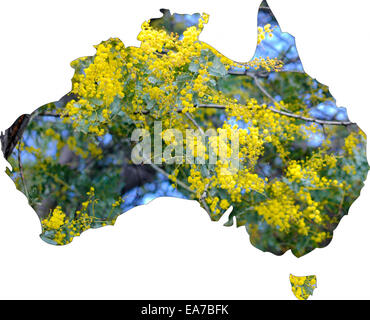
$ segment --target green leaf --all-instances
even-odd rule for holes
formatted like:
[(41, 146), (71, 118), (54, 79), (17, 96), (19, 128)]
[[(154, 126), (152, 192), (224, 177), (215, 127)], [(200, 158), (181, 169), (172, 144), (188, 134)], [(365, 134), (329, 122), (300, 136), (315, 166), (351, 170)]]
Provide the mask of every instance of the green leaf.
[(189, 71), (196, 73), (199, 71), (200, 67), (199, 63), (197, 64), (192, 61), (189, 65)]
[(209, 74), (214, 76), (221, 77), (227, 75), (227, 71), (225, 67), (217, 56), (214, 56), (212, 63), (212, 65), (208, 68)]

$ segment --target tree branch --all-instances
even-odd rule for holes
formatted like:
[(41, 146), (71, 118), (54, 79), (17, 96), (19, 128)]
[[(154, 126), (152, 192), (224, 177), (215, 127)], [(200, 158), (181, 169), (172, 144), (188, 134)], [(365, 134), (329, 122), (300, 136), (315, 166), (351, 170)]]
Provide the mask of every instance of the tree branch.
[[(47, 117), (51, 117), (60, 118), (61, 116), (62, 115), (58, 114), (45, 112), (44, 113), (40, 113), (35, 115), (36, 116), (45, 117), (43, 116)], [(66, 116), (62, 116), (65, 117), (68, 117), (68, 115), (64, 115)]]
[[(297, 119), (320, 124), (335, 125), (342, 125), (344, 126), (353, 125), (356, 124), (350, 121), (338, 121), (324, 120), (313, 118), (303, 116), (284, 111), (280, 110), (277, 109), (271, 106), (268, 106), (268, 109), (274, 112), (282, 115), (285, 116)], [(280, 106), (279, 102), (270, 95), (261, 84), (257, 78), (256, 76), (253, 76), (254, 81), (261, 92), (266, 96), (274, 103)]]
[(207, 108), (220, 109), (224, 110), (222, 109), (226, 109), (226, 106), (222, 105), (212, 104), (198, 104), (200, 105), (195, 105), (196, 108)]
[[(277, 109), (272, 106), (266, 107), (273, 112), (277, 113), (283, 116), (289, 117), (309, 122), (312, 122), (323, 125), (341, 125), (343, 126), (356, 125), (356, 123), (349, 121), (343, 121), (323, 120), (315, 118), (303, 116), (286, 111)], [(237, 75), (246, 75), (252, 77), (256, 85), (261, 92), (275, 104), (279, 105), (281, 107), (280, 103), (266, 91), (266, 90), (261, 84), (257, 77), (256, 73), (248, 73), (246, 69), (246, 71), (232, 71), (228, 74)], [(208, 108), (219, 109), (223, 110), (227, 107), (223, 105), (213, 104), (200, 104), (194, 106), (197, 108)], [(60, 114), (45, 113), (41, 114), (38, 114), (38, 116), (47, 116), (60, 117)], [(148, 110), (144, 110), (139, 112), (135, 112), (135, 114), (142, 114), (146, 115), (151, 112)], [(199, 127), (194, 121), (191, 117), (187, 112), (186, 115), (197, 127), (199, 130)], [(181, 113), (183, 110), (179, 110), (176, 112)]]

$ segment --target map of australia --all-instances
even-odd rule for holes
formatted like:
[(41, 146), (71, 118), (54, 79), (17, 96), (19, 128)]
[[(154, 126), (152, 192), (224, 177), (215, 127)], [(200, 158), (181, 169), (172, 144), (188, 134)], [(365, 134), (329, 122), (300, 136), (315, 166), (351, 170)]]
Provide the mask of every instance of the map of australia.
[(263, 1), (258, 12), (257, 46), (253, 60), (246, 62), (234, 62), (198, 38), (210, 19), (206, 13), (172, 14), (168, 9), (161, 9), (163, 16), (143, 22), (138, 38), (140, 47), (126, 47), (119, 38), (110, 38), (95, 46), (96, 55), (74, 60), (71, 64), (75, 71), (72, 81), (72, 90), (59, 100), (42, 106), (30, 114), (21, 115), (1, 136), (2, 151), (12, 168), (7, 173), (38, 215), (43, 229), (41, 238), (51, 244), (65, 245), (88, 229), (112, 225), (120, 214), (158, 197), (171, 196), (198, 201), (212, 220), (219, 220), (232, 205), (227, 227), (235, 223), (248, 231), (251, 243), (258, 249), (280, 255), (289, 250), (298, 257), (329, 244), (336, 227), (360, 193), (369, 168), (366, 157), (366, 136), (356, 124), (350, 121), (345, 108), (337, 106), (327, 87), (305, 73), (295, 46), (294, 38), (281, 30), (267, 3)]

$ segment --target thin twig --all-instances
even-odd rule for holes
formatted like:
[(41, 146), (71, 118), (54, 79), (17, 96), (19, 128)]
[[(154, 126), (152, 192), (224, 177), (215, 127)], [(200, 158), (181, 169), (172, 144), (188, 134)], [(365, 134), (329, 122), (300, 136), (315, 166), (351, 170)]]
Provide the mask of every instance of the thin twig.
[(200, 126), (191, 115), (187, 112), (185, 114), (188, 119), (195, 125), (201, 134), (203, 136), (204, 136), (204, 132), (202, 128)]
[(273, 107), (269, 106), (268, 109), (274, 112), (282, 115), (285, 116), (293, 118), (310, 122), (313, 122), (318, 124), (335, 125), (349, 126), (350, 125), (355, 125), (357, 124), (350, 121), (338, 121), (324, 120), (313, 118), (303, 116), (290, 113), (276, 109)]
[[(226, 72), (230, 75), (241, 76), (247, 76), (251, 77), (256, 76), (260, 78), (267, 78), (270, 72), (266, 71), (251, 71), (247, 69), (243, 70), (228, 70), (228, 72)], [(295, 70), (278, 70), (280, 71), (276, 71), (276, 73), (294, 73), (307, 74), (303, 71)]]
[[(251, 75), (252, 72), (248, 69), (244, 69), (246, 70), (229, 70), (226, 72), (230, 75), (247, 75), (247, 76)], [(255, 73), (254, 71), (253, 73)]]
[[(158, 172), (164, 175), (170, 180), (171, 180), (168, 173), (156, 165), (152, 163), (149, 163), (150, 166)], [(185, 183), (181, 181), (176, 179), (176, 183), (188, 191), (192, 193), (196, 193), (196, 192), (188, 187)]]
[(273, 102), (274, 102), (274, 103), (279, 105), (279, 102), (269, 94), (261, 84), (257, 78), (258, 77), (253, 76), (252, 77), (258, 88), (261, 92)]

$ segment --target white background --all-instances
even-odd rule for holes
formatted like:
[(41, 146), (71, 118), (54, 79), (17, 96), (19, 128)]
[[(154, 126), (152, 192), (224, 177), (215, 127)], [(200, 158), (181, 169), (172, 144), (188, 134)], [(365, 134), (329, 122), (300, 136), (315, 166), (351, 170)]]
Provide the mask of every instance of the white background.
[[(0, 173), (0, 298), (48, 298), (199, 299), (294, 299), (290, 289), (289, 274), (303, 275), (317, 274), (318, 286), (311, 299), (341, 299), (370, 298), (369, 217), (370, 189), (368, 183), (335, 232), (333, 242), (326, 248), (317, 250), (297, 260), (290, 252), (280, 257), (262, 252), (250, 245), (248, 236), (244, 228), (226, 228), (220, 223), (210, 222), (206, 213), (196, 202), (166, 198), (158, 199), (145, 206), (138, 207), (119, 217), (115, 226), (88, 231), (65, 247), (57, 247), (46, 244), (38, 237), (41, 230), (39, 220), (27, 202), (25, 196), (17, 190), (5, 173)], [(258, 0), (242, 1), (145, 1), (141, 0), (129, 1), (54, 1), (0, 1), (0, 78), (1, 102), (0, 130), (6, 130), (21, 113), (29, 113), (45, 103), (57, 100), (71, 89), (72, 68), (68, 64), (77, 57), (95, 54), (93, 45), (110, 37), (118, 37), (127, 45), (138, 45), (136, 37), (144, 20), (160, 15), (158, 8), (168, 8), (177, 13), (208, 12), (211, 18), (200, 38), (234, 60), (247, 61), (252, 57), (255, 47)], [(339, 106), (346, 106), (351, 120), (357, 123), (366, 133), (370, 133), (369, 88), (369, 46), (370, 34), (368, 20), (370, 6), (369, 1), (311, 0), (270, 0), (269, 3), (283, 30), (295, 36), (299, 53), (306, 72), (329, 87)], [(1, 157), (1, 172), (5, 171), (6, 161)]]

